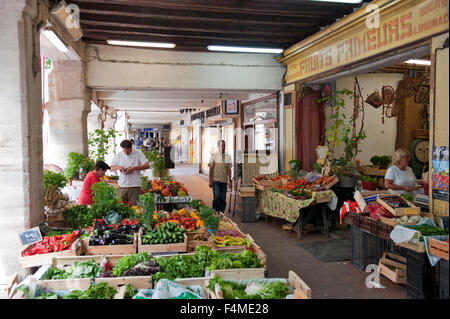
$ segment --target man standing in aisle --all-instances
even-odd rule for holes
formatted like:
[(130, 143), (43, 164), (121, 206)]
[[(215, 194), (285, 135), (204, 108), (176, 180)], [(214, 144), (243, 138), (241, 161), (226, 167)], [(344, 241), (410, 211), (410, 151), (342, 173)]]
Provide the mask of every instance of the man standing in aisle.
[(119, 170), (121, 173), (118, 180), (119, 194), (123, 201), (131, 202), (133, 206), (136, 205), (141, 193), (141, 186), (142, 184), (140, 171), (145, 170), (150, 168), (148, 160), (140, 150), (133, 149), (132, 144), (130, 140), (124, 140), (119, 144), (123, 151), (119, 153), (114, 157), (110, 170), (115, 171)]
[(216, 153), (214, 153), (208, 165), (210, 167), (209, 172), (209, 187), (213, 189), (213, 210), (220, 212), (225, 212), (226, 204), (226, 198), (228, 185), (232, 186), (231, 185), (231, 172), (232, 162), (230, 154), (226, 154), (226, 145), (224, 140), (219, 140), (217, 145), (219, 149)]

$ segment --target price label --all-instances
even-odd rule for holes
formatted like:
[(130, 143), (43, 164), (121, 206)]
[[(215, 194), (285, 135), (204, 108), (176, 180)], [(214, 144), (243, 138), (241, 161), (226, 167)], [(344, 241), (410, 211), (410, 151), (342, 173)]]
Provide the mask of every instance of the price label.
[(19, 234), (20, 238), (21, 241), (24, 246), (28, 245), (42, 241), (42, 236), (39, 227), (35, 227)]
[(404, 214), (407, 215), (417, 215), (420, 213), (417, 210), (408, 208), (404, 210)]

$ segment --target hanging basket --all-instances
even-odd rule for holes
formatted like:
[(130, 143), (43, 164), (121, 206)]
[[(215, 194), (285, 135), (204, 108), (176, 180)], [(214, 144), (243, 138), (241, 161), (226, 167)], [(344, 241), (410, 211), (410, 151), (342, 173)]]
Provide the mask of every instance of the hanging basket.
[(381, 97), (379, 92), (377, 91), (374, 92), (368, 96), (365, 102), (369, 104), (375, 108), (379, 108), (383, 103), (383, 101)]

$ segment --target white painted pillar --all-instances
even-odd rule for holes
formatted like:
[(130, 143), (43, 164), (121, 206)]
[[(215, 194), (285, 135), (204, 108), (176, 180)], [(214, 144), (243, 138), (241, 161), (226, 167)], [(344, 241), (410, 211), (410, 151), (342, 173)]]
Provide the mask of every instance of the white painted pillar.
[(0, 5), (0, 57), (0, 111), (1, 115), (0, 120), (0, 169), (0, 241), (0, 284), (4, 284), (9, 276), (15, 272), (19, 272), (19, 280), (23, 279), (24, 271), (19, 271), (18, 265), (18, 257), (22, 247), (19, 238), (19, 233), (44, 221), (43, 206), (43, 188), (42, 151), (43, 147), (42, 138), (42, 117), (39, 40), (36, 26), (39, 22), (37, 1), (15, 0), (1, 0)]
[(53, 65), (54, 69), (49, 76), (49, 101), (46, 106), (49, 117), (49, 127), (48, 158), (49, 164), (55, 164), (63, 168), (67, 166), (67, 157), (70, 152), (76, 152), (88, 155), (87, 136), (87, 117), (90, 110), (90, 105), (84, 80), (82, 62), (65, 60), (67, 61), (56, 61)]

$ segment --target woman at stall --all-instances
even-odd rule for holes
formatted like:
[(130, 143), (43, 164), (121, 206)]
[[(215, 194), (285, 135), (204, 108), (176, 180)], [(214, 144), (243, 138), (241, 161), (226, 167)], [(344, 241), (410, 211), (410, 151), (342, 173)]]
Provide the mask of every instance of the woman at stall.
[(392, 161), (393, 165), (389, 167), (385, 175), (385, 188), (392, 190), (394, 193), (401, 194), (407, 193), (405, 194), (413, 195), (413, 192), (421, 187), (416, 182), (416, 178), (412, 169), (408, 166), (411, 158), (410, 153), (407, 149), (403, 148), (398, 148), (394, 153), (392, 157)]
[(103, 161), (99, 160), (96, 163), (93, 171), (89, 172), (84, 180), (80, 194), (78, 198), (78, 205), (92, 205), (92, 193), (91, 186), (96, 183), (101, 181), (100, 178), (104, 176), (107, 170), (111, 167)]

